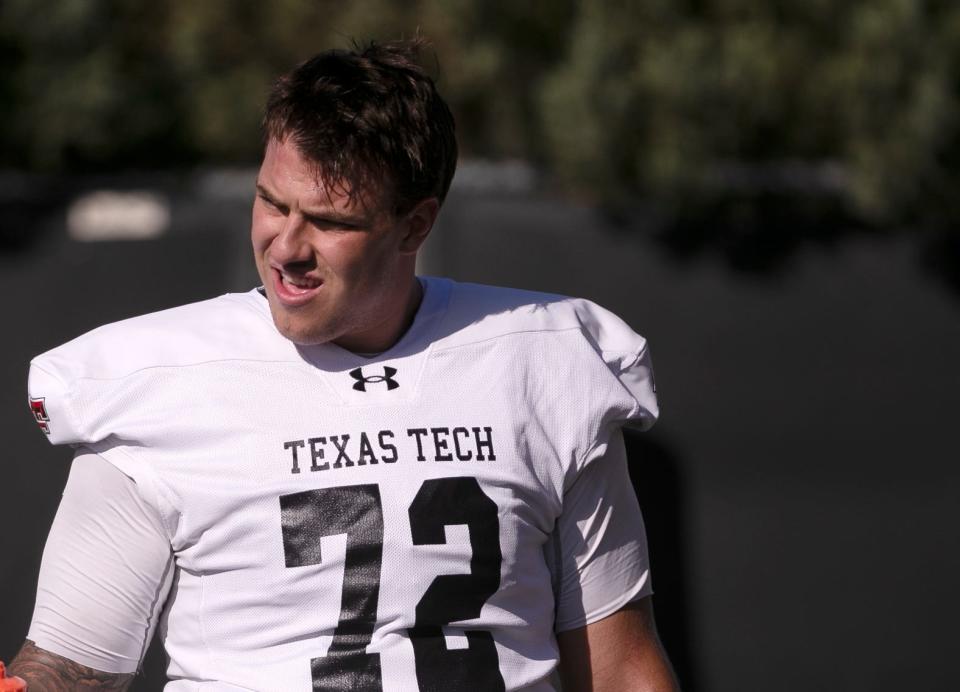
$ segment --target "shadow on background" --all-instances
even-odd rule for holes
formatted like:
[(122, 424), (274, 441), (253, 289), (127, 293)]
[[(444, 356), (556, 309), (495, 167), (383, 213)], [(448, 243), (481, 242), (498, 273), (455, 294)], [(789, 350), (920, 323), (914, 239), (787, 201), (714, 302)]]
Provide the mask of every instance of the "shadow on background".
[(624, 437), (631, 480), (642, 510), (651, 559), (655, 612), (658, 631), (684, 690), (696, 690), (698, 677), (692, 647), (692, 623), (689, 610), (690, 595), (687, 585), (687, 571), (684, 550), (686, 539), (684, 487), (678, 460), (668, 446), (653, 433), (641, 433), (625, 428)]

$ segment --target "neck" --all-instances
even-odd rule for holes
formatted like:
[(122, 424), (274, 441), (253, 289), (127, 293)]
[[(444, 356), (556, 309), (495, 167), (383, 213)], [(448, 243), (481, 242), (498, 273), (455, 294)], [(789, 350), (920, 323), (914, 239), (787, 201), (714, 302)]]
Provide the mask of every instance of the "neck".
[(390, 346), (399, 341), (408, 330), (412, 324), (422, 302), (424, 290), (420, 282), (414, 275), (404, 311), (404, 318), (400, 325), (400, 329), (396, 334)]
[(376, 354), (388, 350), (402, 338), (412, 324), (419, 308), (423, 297), (423, 289), (419, 280), (411, 274), (410, 282), (406, 289), (406, 296), (402, 304), (402, 309), (389, 315), (386, 320), (375, 327), (361, 334), (353, 334), (347, 338), (335, 340), (335, 344), (351, 352), (362, 354)]

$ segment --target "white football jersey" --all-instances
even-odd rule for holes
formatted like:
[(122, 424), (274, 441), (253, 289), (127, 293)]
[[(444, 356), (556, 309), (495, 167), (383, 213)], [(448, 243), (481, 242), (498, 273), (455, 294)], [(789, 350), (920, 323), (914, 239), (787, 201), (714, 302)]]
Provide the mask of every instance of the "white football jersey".
[(422, 278), (426, 294), (412, 326), (394, 347), (374, 357), (362, 357), (330, 344), (299, 347), (276, 332), (266, 300), (258, 291), (230, 295), (105, 326), (34, 359), (29, 383), (32, 412), (51, 442), (87, 446), (133, 479), (161, 518), (176, 557), (177, 575), (163, 623), (172, 690), (473, 690), (552, 689), (547, 679), (556, 664), (554, 595), (544, 547), (563, 509), (563, 497), (590, 461), (600, 459), (624, 423), (648, 428), (658, 414), (646, 342), (614, 315), (586, 300)]

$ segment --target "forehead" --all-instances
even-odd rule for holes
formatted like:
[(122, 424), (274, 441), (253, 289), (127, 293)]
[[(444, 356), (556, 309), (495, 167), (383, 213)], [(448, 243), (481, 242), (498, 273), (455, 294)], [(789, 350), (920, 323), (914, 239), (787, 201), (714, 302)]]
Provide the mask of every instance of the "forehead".
[(335, 176), (320, 163), (305, 157), (289, 137), (283, 140), (271, 139), (267, 143), (256, 183), (277, 196), (295, 195), (301, 204), (333, 206), (337, 208), (363, 210), (370, 212), (386, 211), (389, 207), (389, 199), (383, 185), (377, 184), (367, 176), (358, 179), (344, 175)]

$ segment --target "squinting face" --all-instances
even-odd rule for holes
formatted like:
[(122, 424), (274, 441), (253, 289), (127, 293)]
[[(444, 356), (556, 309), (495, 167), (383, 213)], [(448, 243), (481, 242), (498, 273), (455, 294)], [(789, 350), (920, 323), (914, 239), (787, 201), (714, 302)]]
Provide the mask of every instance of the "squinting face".
[(332, 342), (356, 352), (376, 352), (390, 348), (406, 328), (420, 298), (414, 272), (416, 251), (429, 231), (439, 206), (434, 199), (425, 200), (403, 217), (394, 215), (383, 190), (366, 190), (366, 194), (348, 195), (342, 190), (325, 187), (314, 165), (303, 158), (289, 138), (281, 142), (269, 141), (257, 181), (257, 193), (252, 212), (252, 241), (256, 263), (277, 329), (291, 341), (302, 345)]

